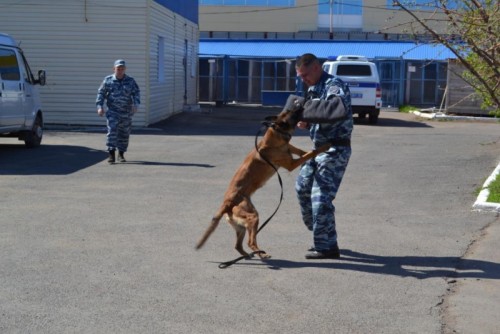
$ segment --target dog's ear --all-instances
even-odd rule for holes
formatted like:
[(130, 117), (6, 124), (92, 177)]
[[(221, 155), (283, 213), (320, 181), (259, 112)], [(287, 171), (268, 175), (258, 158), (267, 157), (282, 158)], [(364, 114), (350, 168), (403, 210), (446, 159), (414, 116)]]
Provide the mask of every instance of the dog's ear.
[(269, 127), (273, 126), (273, 125), (277, 119), (277, 116), (267, 116), (263, 122), (262, 120), (262, 125)]

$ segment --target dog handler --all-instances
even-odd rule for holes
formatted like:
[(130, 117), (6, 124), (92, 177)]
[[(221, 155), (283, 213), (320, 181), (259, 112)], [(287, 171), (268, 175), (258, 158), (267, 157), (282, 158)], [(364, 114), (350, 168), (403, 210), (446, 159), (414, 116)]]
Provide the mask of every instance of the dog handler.
[(324, 123), (310, 123), (302, 121), (296, 126), (303, 129), (308, 129), (315, 148), (319, 147), (327, 143), (331, 143), (331, 148), (326, 152), (319, 155), (303, 164), (296, 181), (296, 190), (301, 210), (303, 221), (308, 229), (313, 232), (314, 245), (305, 256), (306, 259), (335, 259), (340, 257), (340, 252), (337, 241), (334, 200), (340, 185), (351, 154), (350, 140), (353, 127), (351, 100), (349, 88), (343, 81), (323, 71), (320, 61), (312, 54), (304, 54), (296, 61), (296, 71), (302, 82), (308, 86), (304, 108), (304, 115), (309, 107), (323, 112), (336, 109), (340, 105), (344, 111), (344, 115), (335, 121)]
[[(128, 147), (132, 123), (132, 117), (137, 111), (138, 106), (140, 103), (140, 90), (135, 80), (131, 77), (125, 74), (126, 68), (125, 60), (120, 59), (115, 61), (114, 66), (114, 74), (105, 77), (98, 90), (96, 102), (98, 116), (106, 115), (107, 121), (107, 139), (106, 143), (109, 154), (108, 163), (112, 164), (115, 163), (115, 154), (117, 148), (119, 152), (118, 159), (121, 163), (126, 161), (124, 155)], [(105, 113), (103, 107), (105, 99), (108, 110)]]

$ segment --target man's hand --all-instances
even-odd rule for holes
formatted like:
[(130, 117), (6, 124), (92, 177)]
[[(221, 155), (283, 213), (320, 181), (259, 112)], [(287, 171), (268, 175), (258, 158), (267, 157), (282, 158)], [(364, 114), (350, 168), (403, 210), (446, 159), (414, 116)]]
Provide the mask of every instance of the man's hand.
[(99, 108), (98, 108), (97, 112), (99, 116), (103, 116), (105, 113), (103, 108), (101, 107)]
[(309, 125), (308, 124), (307, 122), (300, 121), (297, 123), (297, 127), (301, 129), (307, 129)]

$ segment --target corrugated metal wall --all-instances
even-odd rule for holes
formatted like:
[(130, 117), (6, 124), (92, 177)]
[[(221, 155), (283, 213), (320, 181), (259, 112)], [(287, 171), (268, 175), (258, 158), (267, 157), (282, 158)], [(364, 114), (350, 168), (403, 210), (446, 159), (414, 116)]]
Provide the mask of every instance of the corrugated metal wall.
[[(185, 24), (197, 33), (197, 25), (190, 23), (162, 6), (150, 0), (109, 0), (105, 1), (85, 0), (78, 1), (58, 0), (38, 0), (28, 5), (24, 1), (0, 5), (0, 31), (9, 34), (21, 43), (33, 71), (44, 68), (47, 72), (47, 85), (40, 88), (46, 124), (88, 125), (105, 125), (105, 120), (96, 115), (95, 100), (98, 87), (105, 75), (111, 74), (114, 60), (121, 58), (127, 60), (127, 74), (135, 78), (141, 89), (141, 105), (138, 113), (134, 118), (134, 126), (143, 126), (165, 118), (182, 109), (184, 101), (184, 91), (180, 92), (175, 85), (179, 82), (185, 83), (182, 57), (178, 59), (184, 44), (185, 32)], [(165, 36), (166, 81), (163, 85), (158, 84), (157, 65), (157, 42), (159, 34)], [(189, 103), (196, 103), (196, 86), (189, 93)], [(188, 43), (197, 43), (192, 38)], [(181, 38), (176, 31), (183, 32)]]

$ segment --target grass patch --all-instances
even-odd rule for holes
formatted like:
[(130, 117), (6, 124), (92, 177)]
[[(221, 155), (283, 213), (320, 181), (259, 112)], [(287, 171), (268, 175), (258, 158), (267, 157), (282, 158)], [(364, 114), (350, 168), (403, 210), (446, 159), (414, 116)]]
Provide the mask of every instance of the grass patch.
[(412, 111), (418, 111), (419, 109), (419, 108), (409, 105), (403, 105), (399, 107), (399, 112), (406, 113), (410, 113)]
[(489, 195), (487, 201), (489, 202), (496, 203), (500, 203), (500, 174), (497, 174), (497, 175), (494, 181), (490, 183), (488, 187), (489, 193)]

